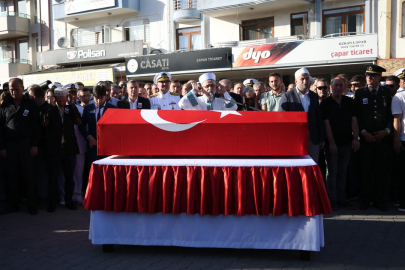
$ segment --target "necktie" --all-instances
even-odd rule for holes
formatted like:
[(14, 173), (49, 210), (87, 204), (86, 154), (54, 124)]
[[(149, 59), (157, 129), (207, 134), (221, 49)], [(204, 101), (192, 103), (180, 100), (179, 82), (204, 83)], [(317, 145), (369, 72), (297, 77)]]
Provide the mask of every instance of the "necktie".
[(104, 106), (101, 107), (100, 106), (98, 111), (97, 118), (97, 122), (100, 120), (101, 116), (101, 110)]

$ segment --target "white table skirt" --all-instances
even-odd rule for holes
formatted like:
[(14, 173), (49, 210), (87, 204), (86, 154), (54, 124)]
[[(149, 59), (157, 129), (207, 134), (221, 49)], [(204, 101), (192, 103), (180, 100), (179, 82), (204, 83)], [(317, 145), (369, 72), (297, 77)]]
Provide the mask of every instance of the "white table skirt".
[(117, 212), (91, 211), (89, 238), (93, 244), (119, 244), (123, 245), (172, 246), (212, 248), (284, 249), (295, 250), (320, 251), (324, 244), (323, 216), (305, 217), (306, 216), (290, 217), (286, 215), (276, 217), (272, 216), (239, 216), (231, 215), (207, 216), (182, 214), (150, 214)]

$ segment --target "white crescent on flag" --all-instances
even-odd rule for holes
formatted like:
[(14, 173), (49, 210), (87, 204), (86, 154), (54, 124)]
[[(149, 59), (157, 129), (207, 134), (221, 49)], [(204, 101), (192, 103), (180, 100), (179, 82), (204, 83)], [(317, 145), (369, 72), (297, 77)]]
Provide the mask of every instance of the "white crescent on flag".
[(163, 130), (171, 132), (179, 132), (187, 130), (194, 127), (195, 126), (200, 123), (204, 122), (206, 119), (202, 120), (202, 121), (186, 124), (182, 124), (171, 122), (168, 121), (161, 118), (158, 114), (158, 110), (141, 110), (141, 115), (143, 119), (147, 122), (160, 129)]

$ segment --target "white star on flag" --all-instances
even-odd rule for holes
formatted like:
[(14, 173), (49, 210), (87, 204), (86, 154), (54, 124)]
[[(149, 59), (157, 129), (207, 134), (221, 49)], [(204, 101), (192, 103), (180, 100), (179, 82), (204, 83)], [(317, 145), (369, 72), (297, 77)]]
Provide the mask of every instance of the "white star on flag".
[(220, 118), (222, 118), (230, 114), (242, 116), (241, 115), (239, 112), (235, 111), (227, 111), (213, 110), (216, 112), (222, 113), (221, 114)]

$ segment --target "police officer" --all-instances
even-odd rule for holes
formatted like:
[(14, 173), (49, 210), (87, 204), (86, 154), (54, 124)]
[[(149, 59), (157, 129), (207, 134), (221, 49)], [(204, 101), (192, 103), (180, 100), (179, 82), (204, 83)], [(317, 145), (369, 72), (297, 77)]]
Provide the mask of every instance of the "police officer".
[[(366, 68), (366, 79), (367, 87), (358, 89), (355, 94), (355, 101), (360, 133), (361, 133), (361, 167), (362, 177), (360, 191), (361, 202), (360, 209), (365, 210), (370, 207), (370, 201), (378, 210), (387, 211), (388, 209), (383, 200), (384, 194), (387, 188), (388, 180), (388, 157), (391, 147), (388, 135), (391, 133), (392, 127), (391, 100), (391, 95), (390, 90), (385, 88), (380, 85), (381, 76), (385, 69), (376, 65), (368, 65)], [(373, 172), (374, 174), (375, 184), (373, 190), (371, 182)]]
[(179, 110), (181, 109), (178, 104), (180, 100), (180, 94), (176, 93), (173, 93), (169, 91), (171, 79), (170, 73), (166, 72), (162, 72), (157, 74), (154, 78), (154, 84), (155, 82), (160, 90), (159, 92), (149, 97), (151, 105), (151, 109), (172, 110)]
[(23, 95), (24, 89), (22, 80), (18, 78), (12, 78), (9, 82), (9, 87), (10, 95), (5, 99), (0, 108), (0, 157), (7, 160), (8, 199), (9, 198), (8, 206), (0, 213), (3, 214), (19, 211), (19, 202), (20, 198), (19, 185), (20, 174), (23, 180), (23, 186), (26, 190), (27, 205), (30, 213), (35, 216), (38, 212), (36, 205), (36, 185), (34, 171), (34, 163), (38, 150), (38, 146), (40, 135), (40, 124), (38, 106), (34, 101)]

